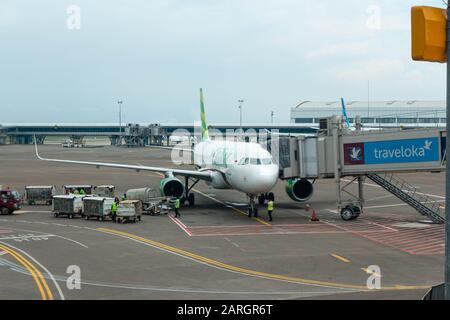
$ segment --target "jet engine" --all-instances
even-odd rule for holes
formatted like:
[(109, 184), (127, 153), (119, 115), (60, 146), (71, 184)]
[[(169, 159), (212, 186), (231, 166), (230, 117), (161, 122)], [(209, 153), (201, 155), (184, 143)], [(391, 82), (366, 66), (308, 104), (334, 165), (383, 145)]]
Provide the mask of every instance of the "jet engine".
[(165, 197), (176, 197), (178, 198), (183, 196), (184, 194), (184, 186), (182, 182), (178, 179), (172, 176), (170, 176), (165, 178), (160, 181), (160, 187), (161, 195)]
[(308, 200), (312, 197), (313, 193), (314, 190), (313, 185), (309, 180), (305, 179), (288, 179), (286, 185), (285, 190), (289, 197), (293, 200), (299, 202), (303, 202)]

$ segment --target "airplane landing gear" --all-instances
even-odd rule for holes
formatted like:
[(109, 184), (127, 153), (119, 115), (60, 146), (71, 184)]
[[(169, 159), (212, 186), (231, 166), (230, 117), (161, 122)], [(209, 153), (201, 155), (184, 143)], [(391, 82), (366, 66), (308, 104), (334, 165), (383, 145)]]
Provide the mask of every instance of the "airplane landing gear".
[(186, 201), (190, 207), (191, 205), (191, 207), (195, 205), (195, 194), (190, 192), (194, 186), (198, 183), (199, 179), (192, 180), (193, 181), (190, 187), (189, 185), (189, 181), (190, 179), (187, 177), (185, 177), (185, 193), (183, 196), (182, 201), (183, 205)]
[(255, 201), (255, 196), (251, 195), (249, 195), (250, 201), (249, 199), (248, 216), (249, 218), (253, 217), (251, 216), (258, 217), (258, 210)]
[(258, 197), (258, 204), (263, 206), (266, 200), (268, 201), (270, 200), (274, 201), (274, 193), (272, 192), (268, 192), (270, 193), (260, 194)]

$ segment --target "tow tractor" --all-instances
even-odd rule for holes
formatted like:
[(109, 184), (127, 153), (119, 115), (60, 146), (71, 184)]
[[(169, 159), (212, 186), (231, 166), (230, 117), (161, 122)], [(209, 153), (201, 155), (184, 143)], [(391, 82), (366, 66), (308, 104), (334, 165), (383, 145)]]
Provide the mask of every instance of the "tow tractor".
[(3, 215), (11, 214), (15, 211), (21, 209), (22, 205), (22, 201), (20, 197), (20, 195), (16, 190), (12, 190), (8, 187), (4, 189), (1, 185), (0, 188), (0, 214)]

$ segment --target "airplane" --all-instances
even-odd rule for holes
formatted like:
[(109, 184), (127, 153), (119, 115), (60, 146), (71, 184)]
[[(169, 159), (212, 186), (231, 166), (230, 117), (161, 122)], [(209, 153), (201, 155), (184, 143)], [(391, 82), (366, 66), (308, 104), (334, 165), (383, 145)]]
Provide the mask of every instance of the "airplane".
[[(274, 197), (271, 191), (278, 181), (279, 175), (279, 166), (274, 162), (271, 154), (258, 143), (250, 142), (212, 140), (209, 136), (204, 105), (203, 92), (200, 88), (201, 134), (201, 141), (196, 144), (193, 149), (187, 149), (176, 147), (172, 149), (192, 152), (195, 170), (112, 163), (44, 158), (39, 155), (37, 144), (35, 138), (35, 147), (36, 155), (39, 160), (53, 162), (94, 166), (98, 168), (103, 167), (135, 170), (136, 172), (145, 171), (158, 172), (164, 174), (164, 178), (160, 182), (160, 191), (163, 196), (181, 198), (183, 205), (186, 201), (192, 207), (195, 202), (195, 197), (191, 190), (201, 179), (208, 185), (216, 189), (233, 189), (244, 193), (248, 196), (249, 202), (248, 212), (250, 216), (257, 216), (256, 197), (261, 205), (267, 198)], [(305, 179), (292, 179), (287, 181), (286, 191), (290, 198), (296, 201), (301, 202), (308, 200), (313, 194), (313, 186), (311, 182)], [(184, 183), (176, 176), (184, 177)]]

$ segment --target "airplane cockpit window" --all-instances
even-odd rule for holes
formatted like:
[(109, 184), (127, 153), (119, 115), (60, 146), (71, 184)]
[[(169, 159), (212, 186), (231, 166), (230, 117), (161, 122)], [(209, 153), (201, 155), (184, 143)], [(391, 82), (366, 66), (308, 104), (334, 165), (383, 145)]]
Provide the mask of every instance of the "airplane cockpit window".
[(256, 158), (251, 158), (250, 160), (250, 164), (255, 165), (260, 165), (261, 163), (260, 159)]
[(268, 165), (272, 164), (272, 160), (269, 158), (263, 158), (262, 160), (261, 158), (261, 163), (264, 165)]

